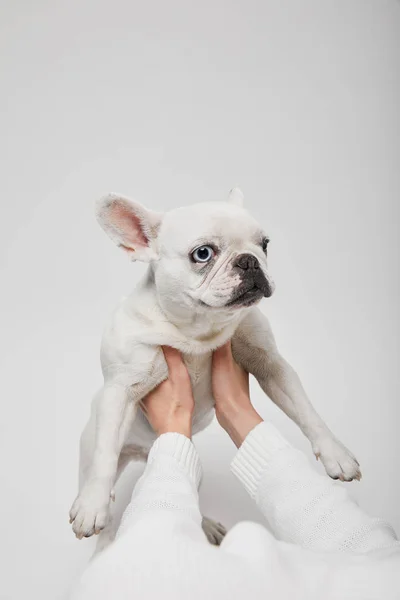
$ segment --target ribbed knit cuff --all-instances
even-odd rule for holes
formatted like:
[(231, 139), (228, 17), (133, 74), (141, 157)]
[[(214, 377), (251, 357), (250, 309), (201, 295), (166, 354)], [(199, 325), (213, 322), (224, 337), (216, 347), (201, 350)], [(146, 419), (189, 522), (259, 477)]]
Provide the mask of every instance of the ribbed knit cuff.
[(169, 432), (160, 436), (154, 443), (150, 451), (148, 459), (149, 464), (154, 460), (157, 454), (167, 455), (175, 459), (179, 466), (198, 488), (202, 475), (202, 469), (199, 457), (195, 448), (191, 440), (182, 434)]
[(231, 464), (231, 469), (234, 474), (242, 483), (253, 499), (256, 495), (260, 479), (274, 454), (278, 451), (290, 445), (276, 428), (270, 423), (262, 422), (255, 427), (247, 436), (235, 456)]

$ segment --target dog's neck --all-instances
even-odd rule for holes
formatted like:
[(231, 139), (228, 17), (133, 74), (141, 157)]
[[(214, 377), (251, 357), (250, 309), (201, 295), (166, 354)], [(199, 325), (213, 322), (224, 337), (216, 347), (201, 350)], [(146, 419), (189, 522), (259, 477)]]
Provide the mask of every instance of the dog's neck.
[(179, 304), (167, 298), (161, 298), (155, 286), (154, 275), (150, 267), (139, 287), (140, 292), (145, 294), (148, 297), (145, 303), (147, 306), (156, 304), (157, 312), (161, 316), (164, 323), (166, 321), (179, 331), (181, 336), (205, 346), (214, 346), (214, 341), (223, 338), (229, 339), (235, 330), (240, 321), (243, 316), (241, 311), (217, 311), (209, 310), (197, 311), (190, 307)]
[(205, 312), (195, 312), (192, 310), (183, 310), (179, 306), (177, 310), (174, 303), (162, 302), (158, 301), (160, 308), (171, 323), (180, 330), (181, 333), (190, 338), (200, 341), (208, 341), (217, 336), (226, 328), (235, 328), (240, 320), (239, 315), (226, 314), (221, 312), (215, 312), (211, 311)]

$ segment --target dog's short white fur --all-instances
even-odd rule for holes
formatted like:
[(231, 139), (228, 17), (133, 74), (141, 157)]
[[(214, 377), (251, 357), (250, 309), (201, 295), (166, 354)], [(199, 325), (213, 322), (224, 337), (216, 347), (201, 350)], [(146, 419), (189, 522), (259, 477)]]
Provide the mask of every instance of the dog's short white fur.
[[(213, 416), (214, 402), (211, 387), (211, 352), (231, 338), (235, 360), (255, 377), (269, 398), (296, 422), (311, 443), (314, 454), (320, 458), (330, 476), (347, 481), (360, 478), (359, 464), (354, 457), (331, 432), (310, 403), (296, 373), (279, 353), (268, 320), (256, 306), (262, 296), (269, 296), (274, 288), (267, 266), (267, 236), (257, 222), (243, 207), (243, 194), (236, 187), (225, 202), (201, 203), (159, 214), (121, 196), (109, 195), (97, 203), (97, 218), (104, 230), (132, 259), (149, 262), (147, 274), (131, 295), (119, 304), (105, 328), (101, 350), (104, 386), (94, 397), (90, 419), (82, 435), (80, 451), (80, 490), (69, 514), (78, 538), (88, 537), (103, 530), (110, 521), (109, 512), (117, 478), (129, 461), (145, 457), (156, 436), (138, 406), (140, 400), (167, 377), (167, 368), (160, 345), (170, 345), (181, 351), (190, 374), (195, 401), (193, 432), (198, 432), (209, 424)], [(220, 537), (223, 533), (212, 521), (204, 520), (204, 528), (210, 539)], [(105, 538), (107, 542), (114, 535), (109, 531)]]

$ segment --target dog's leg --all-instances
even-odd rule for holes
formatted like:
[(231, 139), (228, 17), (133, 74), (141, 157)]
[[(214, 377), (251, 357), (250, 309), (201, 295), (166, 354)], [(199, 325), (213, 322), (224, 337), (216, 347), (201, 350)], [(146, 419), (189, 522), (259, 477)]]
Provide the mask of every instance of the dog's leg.
[(220, 523), (213, 520), (207, 517), (203, 516), (202, 521), (202, 528), (208, 540), (212, 545), (219, 546), (224, 538), (226, 534), (226, 530), (224, 526)]
[[(115, 510), (113, 507), (110, 511), (109, 519), (105, 527), (99, 534), (94, 555), (95, 556), (101, 552), (113, 542), (115, 538), (125, 506), (121, 505)], [(133, 446), (131, 445), (122, 449), (118, 462), (117, 473), (115, 479), (115, 485), (116, 485), (120, 477), (129, 463), (132, 461), (146, 461), (147, 459), (148, 451), (138, 446)]]
[[(99, 400), (99, 395), (94, 399), (92, 414), (81, 436), (80, 445), (79, 486), (79, 490), (81, 490), (88, 478), (90, 468), (93, 457), (95, 443), (96, 413), (95, 409)], [(146, 461), (148, 452), (143, 448), (139, 446), (131, 444), (122, 448), (118, 461), (117, 472), (115, 477), (114, 488), (127, 465), (133, 460), (140, 461)], [(119, 520), (116, 516), (116, 509), (110, 506), (109, 517), (106, 526), (100, 533), (98, 539), (94, 556), (103, 550), (114, 540), (118, 526)], [(110, 497), (114, 497), (113, 490)]]
[(89, 472), (92, 462), (95, 444), (96, 428), (96, 407), (102, 395), (102, 390), (98, 392), (93, 400), (92, 405), (90, 418), (85, 427), (80, 437), (79, 454), (79, 491), (81, 490), (88, 477)]
[[(93, 556), (95, 556), (101, 552), (113, 542), (115, 538), (118, 525), (115, 517), (114, 510), (110, 508), (110, 512), (107, 523), (104, 529), (100, 533), (96, 545), (95, 551)], [(119, 458), (116, 477), (115, 478), (114, 487), (124, 470), (131, 460), (131, 457), (121, 454)], [(113, 491), (110, 496), (113, 497)]]
[(136, 410), (136, 402), (129, 396), (125, 387), (113, 384), (104, 386), (102, 393), (98, 399), (96, 410), (95, 435), (94, 448), (91, 459), (86, 465), (81, 462), (82, 478), (79, 494), (72, 506), (70, 513), (70, 520), (73, 524), (73, 530), (78, 538), (89, 537), (95, 533), (99, 533), (105, 526), (107, 522), (111, 497), (117, 471), (117, 467), (121, 449), (127, 432), (134, 418)]
[(257, 309), (253, 309), (241, 323), (232, 340), (232, 348), (235, 359), (249, 372), (256, 377), (261, 387), (274, 403), (282, 409), (301, 429), (311, 443), (313, 451), (316, 457), (321, 459), (327, 472), (332, 478), (348, 481), (355, 479), (360, 479), (361, 475), (358, 462), (352, 454), (332, 433), (313, 407), (308, 399), (297, 374), (287, 362), (279, 353), (267, 318)]

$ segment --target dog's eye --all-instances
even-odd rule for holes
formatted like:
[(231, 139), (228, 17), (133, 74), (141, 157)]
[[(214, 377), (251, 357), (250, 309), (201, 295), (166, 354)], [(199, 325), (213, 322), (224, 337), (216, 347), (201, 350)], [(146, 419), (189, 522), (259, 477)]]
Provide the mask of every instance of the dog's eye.
[(267, 251), (267, 247), (269, 243), (269, 238), (264, 238), (262, 242), (262, 248), (265, 253)]
[(212, 259), (215, 254), (215, 253), (214, 249), (210, 246), (206, 245), (204, 245), (197, 248), (191, 253), (191, 257), (194, 262), (200, 263), (204, 263), (208, 262)]

